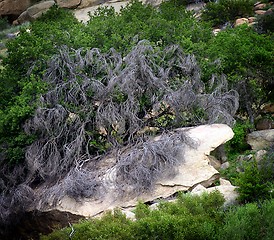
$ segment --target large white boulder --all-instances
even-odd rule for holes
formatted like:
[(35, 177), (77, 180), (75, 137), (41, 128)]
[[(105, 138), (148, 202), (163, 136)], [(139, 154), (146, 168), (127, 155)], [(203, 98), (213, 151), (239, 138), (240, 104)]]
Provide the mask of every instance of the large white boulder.
[[(105, 195), (98, 200), (84, 199), (80, 202), (66, 196), (58, 203), (56, 207), (50, 207), (46, 209), (39, 209), (49, 211), (54, 209), (87, 217), (94, 216), (104, 211), (118, 207), (126, 208), (135, 206), (139, 200), (146, 202), (161, 198), (167, 198), (175, 193), (179, 191), (186, 191), (199, 184), (204, 187), (208, 187), (219, 178), (219, 174), (217, 170), (209, 164), (208, 156), (212, 150), (229, 140), (234, 136), (233, 131), (227, 125), (219, 124), (215, 124), (211, 125), (206, 125), (195, 127), (177, 129), (175, 132), (182, 131), (191, 139), (196, 142), (196, 147), (187, 146), (182, 146), (182, 154), (180, 159), (178, 159), (179, 164), (176, 168), (176, 174), (168, 177), (164, 175), (163, 179), (158, 179), (152, 191), (137, 195), (128, 194), (121, 198), (117, 197), (117, 189), (115, 185), (117, 170), (115, 165), (106, 171), (106, 172), (102, 178), (105, 185)], [(160, 141), (161, 137), (157, 137), (150, 141)]]

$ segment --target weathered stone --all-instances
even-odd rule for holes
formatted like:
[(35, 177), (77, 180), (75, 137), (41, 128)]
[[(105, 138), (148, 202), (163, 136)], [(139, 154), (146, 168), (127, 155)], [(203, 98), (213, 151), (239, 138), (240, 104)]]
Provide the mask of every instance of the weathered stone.
[(249, 161), (253, 159), (253, 155), (251, 154), (247, 155), (240, 155), (237, 157), (237, 161), (240, 162), (245, 162)]
[(259, 15), (263, 15), (267, 12), (264, 10), (257, 10), (256, 9), (255, 14)]
[(249, 17), (248, 20), (249, 23), (252, 23), (256, 21), (256, 18), (254, 17)]
[(271, 103), (264, 105), (263, 109), (262, 107), (262, 112), (265, 113), (274, 113), (274, 103)]
[(79, 6), (78, 4), (78, 9), (83, 8), (92, 7), (100, 4), (104, 2), (103, 0), (81, 0), (81, 2)]
[(209, 162), (209, 164), (215, 168), (217, 170), (219, 170), (221, 166), (221, 165), (220, 161), (213, 156), (209, 155), (211, 156), (208, 156)]
[(259, 120), (258, 121), (256, 125), (256, 130), (262, 130), (273, 129), (274, 127), (274, 120), (268, 118), (264, 118)]
[(267, 152), (266, 150), (260, 150), (256, 152), (254, 156), (257, 162), (260, 162), (264, 157)]
[(240, 19), (236, 19), (235, 23), (235, 27), (243, 24), (246, 24), (250, 21), (246, 18), (238, 18)]
[(261, 10), (265, 9), (267, 5), (265, 3), (261, 3), (256, 5), (255, 4), (254, 10)]
[(32, 6), (27, 9), (27, 14), (28, 12), (29, 16), (35, 19), (39, 16), (46, 12), (49, 8), (53, 6), (56, 3), (52, 0), (48, 1), (41, 2)]
[(274, 144), (274, 129), (271, 129), (267, 130), (255, 131), (247, 135), (247, 142), (251, 147), (254, 150), (260, 150), (269, 147)]
[(21, 24), (25, 22), (34, 20), (41, 16), (44, 13), (51, 7), (56, 3), (52, 0), (49, 1), (41, 2), (30, 7), (18, 17), (17, 21)]
[(28, 13), (27, 11), (24, 11), (18, 18), (16, 21), (20, 24), (22, 24), (22, 23), (31, 21), (32, 19)]
[(204, 186), (198, 185), (193, 189), (191, 193), (200, 195), (205, 192), (210, 193), (214, 191), (219, 191), (224, 197), (225, 201), (224, 205), (227, 206), (234, 204), (237, 202), (238, 194), (236, 191), (236, 187), (234, 186), (227, 180), (220, 178), (220, 185), (218, 186), (207, 188), (202, 187)]
[(268, 8), (270, 9), (266, 10), (265, 15), (269, 15), (273, 13), (274, 12), (274, 8)]
[(230, 165), (229, 162), (224, 162), (226, 163), (223, 163), (220, 167), (221, 170), (225, 170), (225, 169), (229, 168)]
[(59, 7), (66, 8), (75, 8), (80, 5), (81, 1), (82, 0), (56, 0), (56, 2)]
[(18, 16), (23, 12), (29, 7), (31, 6), (31, 0), (0, 0), (0, 16), (7, 15), (13, 15)]
[(221, 30), (222, 29), (213, 29), (213, 34), (216, 36)]
[[(207, 125), (190, 128), (177, 129), (175, 132), (182, 131), (197, 143), (197, 147), (194, 148), (189, 146), (182, 148), (182, 153), (177, 156), (183, 157), (177, 160), (181, 163), (176, 168), (176, 174), (171, 176), (166, 176), (158, 180), (155, 185), (154, 189), (149, 192), (136, 196), (128, 194), (121, 198), (117, 197), (116, 188), (112, 186), (116, 183), (116, 165), (106, 171), (105, 175), (103, 177), (106, 191), (104, 196), (97, 200), (89, 199), (85, 199), (81, 202), (78, 202), (66, 196), (62, 199), (60, 201), (56, 207), (52, 207), (51, 209), (57, 209), (61, 211), (67, 211), (79, 215), (87, 217), (96, 215), (108, 209), (112, 209), (116, 207), (126, 208), (135, 206), (139, 200), (146, 202), (151, 202), (157, 199), (165, 199), (173, 195), (179, 191), (186, 191), (199, 184), (205, 187), (212, 185), (219, 177), (218, 171), (209, 165), (209, 161), (208, 156), (213, 149), (229, 140), (233, 137), (233, 131), (228, 126), (221, 124), (214, 124), (212, 125)], [(157, 141), (161, 138), (157, 137), (152, 141)], [(41, 208), (40, 211), (50, 210)]]

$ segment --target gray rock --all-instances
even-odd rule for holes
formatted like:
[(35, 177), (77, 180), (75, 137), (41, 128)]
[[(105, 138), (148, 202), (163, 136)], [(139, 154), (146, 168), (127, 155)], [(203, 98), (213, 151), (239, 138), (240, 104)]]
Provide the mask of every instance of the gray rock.
[(257, 162), (260, 162), (264, 157), (267, 152), (266, 150), (260, 150), (256, 152), (254, 156)]
[(41, 2), (30, 7), (25, 11), (18, 17), (17, 21), (21, 24), (25, 22), (32, 21), (38, 18), (39, 17), (53, 6), (56, 3), (52, 0), (48, 1)]
[(56, 2), (59, 7), (66, 8), (75, 8), (80, 5), (81, 1), (82, 0), (56, 0)]
[[(115, 161), (110, 161), (112, 166), (108, 169), (105, 172), (102, 176), (105, 191), (104, 196), (97, 200), (91, 199), (83, 199), (82, 202), (78, 202), (71, 198), (66, 196), (58, 202), (57, 206), (48, 207), (44, 210), (48, 211), (55, 209), (86, 217), (94, 216), (109, 209), (113, 209), (117, 207), (123, 208), (134, 207), (139, 201), (148, 202), (152, 202), (157, 199), (166, 199), (179, 191), (186, 191), (193, 188), (193, 186), (200, 184), (204, 187), (208, 187), (219, 178), (219, 172), (209, 164), (208, 154), (218, 146), (224, 143), (232, 138), (234, 134), (231, 128), (222, 124), (215, 124), (211, 125), (206, 125), (190, 128), (177, 129), (176, 132), (183, 131), (192, 139), (197, 143), (197, 147), (186, 146), (177, 146), (182, 148), (182, 153), (177, 155), (179, 164), (176, 168), (175, 174), (166, 176), (163, 172), (163, 177), (159, 178), (154, 187), (151, 191), (143, 193), (135, 197), (134, 193), (127, 193), (121, 198), (117, 197), (117, 191), (120, 190), (115, 187), (117, 182), (117, 171)], [(161, 136), (155, 138), (150, 141), (161, 141)]]
[(19, 15), (23, 12), (29, 7), (31, 6), (31, 0), (0, 0), (0, 16), (5, 15)]
[(229, 162), (227, 162), (223, 163), (220, 167), (220, 170), (224, 170), (228, 168), (229, 168), (230, 164)]
[(271, 129), (267, 130), (255, 131), (247, 135), (247, 142), (251, 147), (254, 150), (259, 150), (267, 148), (274, 144), (274, 129)]
[(236, 188), (238, 188), (234, 186), (227, 180), (220, 178), (220, 185), (218, 186), (207, 188), (205, 188), (199, 184), (191, 191), (192, 194), (196, 194), (200, 195), (205, 192), (210, 193), (217, 190), (218, 191), (224, 196), (225, 200), (225, 201), (224, 205), (227, 206), (234, 204), (237, 202), (238, 194), (236, 191)]

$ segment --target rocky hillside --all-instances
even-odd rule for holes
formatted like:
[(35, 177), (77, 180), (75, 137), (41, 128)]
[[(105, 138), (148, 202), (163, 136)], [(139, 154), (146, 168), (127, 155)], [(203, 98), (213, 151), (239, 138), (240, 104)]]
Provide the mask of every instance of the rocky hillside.
[[(20, 13), (2, 14), (15, 24), (23, 24), (14, 28), (3, 21), (2, 47), (6, 52), (1, 56), (0, 83), (0, 204), (0, 229), (1, 239), (18, 239), (39, 238), (39, 233), (50, 233), (53, 228), (70, 226), (69, 233), (58, 238), (76, 238), (72, 224), (80, 219), (100, 216), (109, 209), (119, 215), (117, 208), (139, 224), (140, 214), (136, 214), (139, 200), (156, 209), (152, 214), (161, 214), (161, 200), (174, 202), (177, 196), (186, 192), (193, 195), (218, 190), (223, 194), (204, 195), (209, 205), (212, 197), (219, 207), (208, 212), (190, 205), (174, 211), (169, 207), (171, 213), (183, 211), (195, 215), (193, 236), (208, 236), (200, 239), (210, 239), (227, 217), (231, 217), (226, 210), (232, 204), (262, 201), (271, 199), (273, 187), (273, 116), (273, 62), (274, 50), (271, 20), (273, 16), (272, 3), (256, 4), (252, 1), (244, 2), (221, 0), (215, 3), (201, 3), (194, 5), (179, 1), (165, 2), (155, 7), (137, 2), (132, 2), (117, 13), (125, 3), (115, 2), (100, 3), (101, 7), (114, 5), (113, 9), (93, 7), (84, 1), (54, 1), (32, 2)], [(224, 239), (226, 234), (221, 234), (215, 239)], [(202, 228), (197, 219), (204, 219)], [(169, 220), (163, 224), (171, 223), (169, 216), (164, 215)], [(77, 9), (84, 6), (90, 6), (86, 9)], [(174, 223), (178, 220), (182, 224), (181, 215)], [(122, 217), (127, 224), (133, 224)]]

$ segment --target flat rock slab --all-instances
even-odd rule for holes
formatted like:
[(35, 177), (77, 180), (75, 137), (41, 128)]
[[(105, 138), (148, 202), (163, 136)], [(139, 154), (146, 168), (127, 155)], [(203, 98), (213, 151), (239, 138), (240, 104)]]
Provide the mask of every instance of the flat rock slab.
[[(190, 128), (186, 128), (176, 129), (176, 131), (184, 131), (187, 135), (198, 144), (195, 148), (189, 147), (182, 149), (183, 152), (182, 159), (177, 159), (180, 163), (176, 170), (177, 170), (175, 175), (169, 178), (159, 179), (154, 188), (151, 192), (142, 194), (137, 197), (128, 195), (122, 199), (116, 197), (115, 189), (110, 186), (106, 189), (105, 196), (96, 201), (88, 199), (83, 199), (80, 203), (68, 197), (65, 197), (59, 202), (57, 206), (51, 209), (44, 209), (47, 211), (54, 210), (58, 210), (75, 214), (87, 217), (91, 217), (107, 210), (119, 207), (125, 208), (137, 205), (138, 201), (152, 201), (161, 198), (166, 198), (179, 191), (187, 191), (200, 184), (204, 187), (210, 186), (215, 180), (219, 178), (219, 174), (217, 170), (209, 164), (208, 156), (210, 152), (220, 145), (231, 139), (234, 134), (231, 128), (226, 125), (220, 124), (215, 124), (211, 125), (206, 125)], [(109, 171), (114, 173), (115, 167)], [(153, 141), (157, 141), (156, 137)], [(115, 174), (113, 176), (115, 179)]]

